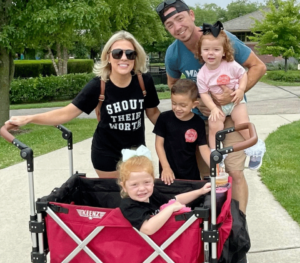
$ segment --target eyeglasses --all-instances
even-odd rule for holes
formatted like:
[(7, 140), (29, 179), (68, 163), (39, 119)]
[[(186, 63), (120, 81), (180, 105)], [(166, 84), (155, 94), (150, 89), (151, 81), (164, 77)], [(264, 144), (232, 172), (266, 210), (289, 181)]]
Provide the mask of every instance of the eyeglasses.
[(161, 3), (156, 7), (156, 11), (158, 14), (163, 10), (164, 10), (166, 6), (173, 4), (178, 1), (179, 1), (185, 4), (185, 2), (181, 0), (167, 0)]
[(137, 56), (137, 52), (134, 50), (126, 50), (118, 49), (114, 49), (107, 53), (111, 53), (113, 58), (116, 59), (121, 59), (125, 51), (125, 54), (128, 60), (135, 60), (136, 56)]

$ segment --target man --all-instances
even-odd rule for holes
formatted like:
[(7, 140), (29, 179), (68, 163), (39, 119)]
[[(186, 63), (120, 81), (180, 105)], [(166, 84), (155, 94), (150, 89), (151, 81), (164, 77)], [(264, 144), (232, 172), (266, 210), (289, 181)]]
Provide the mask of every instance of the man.
[[(168, 32), (176, 39), (168, 48), (166, 54), (165, 63), (167, 74), (169, 88), (171, 88), (180, 77), (182, 73), (189, 79), (196, 81), (198, 71), (202, 66), (196, 57), (197, 42), (202, 35), (201, 29), (194, 24), (195, 16), (193, 11), (181, 0), (167, 0), (157, 6), (156, 10)], [(233, 178), (232, 187), (232, 198), (239, 201), (240, 210), (245, 214), (248, 200), (248, 187), (243, 173), (245, 158), (244, 151), (229, 154), (225, 161), (226, 169)], [(249, 69), (247, 73), (248, 77), (246, 92), (251, 89), (266, 72), (266, 67), (262, 61), (243, 43), (230, 33), (226, 32), (230, 39), (235, 50), (235, 61)], [(225, 105), (231, 102), (232, 98), (231, 95), (232, 91), (225, 86), (222, 86), (223, 94), (213, 96), (214, 101), (220, 105)], [(245, 139), (239, 133), (235, 132), (227, 135), (224, 144), (225, 147), (230, 146)], [(200, 98), (198, 114), (205, 119), (209, 116), (210, 112), (204, 105)], [(225, 128), (235, 126), (229, 116), (225, 123)], [(208, 173), (208, 167), (205, 172), (201, 169), (202, 175)]]

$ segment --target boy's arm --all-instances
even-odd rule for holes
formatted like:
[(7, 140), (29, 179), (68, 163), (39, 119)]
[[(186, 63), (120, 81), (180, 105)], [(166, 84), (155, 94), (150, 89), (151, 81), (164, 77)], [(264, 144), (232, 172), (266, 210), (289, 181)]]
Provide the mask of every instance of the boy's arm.
[(139, 231), (147, 235), (151, 235), (153, 234), (161, 228), (171, 216), (173, 212), (179, 211), (180, 209), (184, 207), (181, 203), (178, 201), (167, 207), (154, 216), (152, 217), (148, 220), (144, 222)]
[(199, 148), (200, 153), (203, 159), (208, 166), (209, 168), (210, 166), (210, 157), (211, 151), (207, 144), (203, 145), (200, 145)]
[(170, 185), (174, 181), (175, 177), (173, 172), (171, 168), (167, 159), (164, 147), (164, 138), (158, 135), (156, 135), (155, 145), (157, 154), (162, 167), (162, 173), (161, 178), (165, 183)]
[(176, 200), (180, 202), (182, 204), (187, 204), (194, 200), (200, 196), (207, 193), (211, 190), (211, 185), (210, 183), (206, 183), (203, 187), (197, 190), (192, 191), (181, 194), (175, 196)]

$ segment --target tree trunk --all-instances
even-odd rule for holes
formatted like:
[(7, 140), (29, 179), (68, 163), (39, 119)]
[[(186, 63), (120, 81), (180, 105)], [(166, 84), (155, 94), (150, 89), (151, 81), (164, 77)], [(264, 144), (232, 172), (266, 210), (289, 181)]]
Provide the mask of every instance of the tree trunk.
[(55, 59), (52, 52), (50, 47), (48, 46), (47, 46), (49, 53), (50, 56), (54, 67), (55, 71), (57, 75), (58, 77), (59, 75), (59, 73), (57, 65), (55, 61)]
[(0, 47), (0, 126), (3, 126), (5, 121), (6, 121), (10, 118), (9, 111), (9, 107), (10, 103), (9, 96), (10, 84), (13, 78), (14, 71), (14, 67), (13, 58), (12, 54), (9, 54), (7, 50), (2, 47)]
[(67, 66), (68, 62), (68, 50), (64, 45), (63, 50), (63, 68), (62, 73), (63, 75), (68, 74), (68, 70)]
[(63, 75), (63, 65), (62, 56), (61, 47), (60, 43), (57, 43), (57, 49), (58, 65), (58, 69), (59, 75)]
[(287, 62), (288, 58), (285, 58), (285, 72), (287, 72)]

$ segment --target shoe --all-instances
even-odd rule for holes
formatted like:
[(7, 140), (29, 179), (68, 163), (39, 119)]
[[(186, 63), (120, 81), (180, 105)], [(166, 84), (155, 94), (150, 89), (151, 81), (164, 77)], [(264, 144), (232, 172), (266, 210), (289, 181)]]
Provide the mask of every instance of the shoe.
[(225, 172), (225, 161), (224, 163), (226, 156), (227, 158), (228, 154), (224, 154), (223, 157), (222, 161), (219, 163), (219, 172)]
[(257, 170), (261, 167), (263, 158), (263, 154), (262, 156), (252, 156), (250, 157), (249, 166), (248, 164), (249, 169), (253, 170)]

